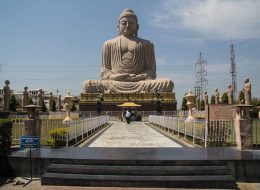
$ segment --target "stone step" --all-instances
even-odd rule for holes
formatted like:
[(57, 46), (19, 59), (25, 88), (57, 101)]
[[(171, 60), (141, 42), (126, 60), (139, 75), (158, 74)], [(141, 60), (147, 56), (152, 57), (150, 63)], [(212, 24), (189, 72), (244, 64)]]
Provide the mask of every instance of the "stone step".
[(226, 165), (226, 161), (220, 160), (118, 160), (110, 159), (112, 160), (106, 159), (97, 159), (99, 160), (93, 159), (94, 160), (88, 159), (66, 159), (62, 158), (64, 159), (56, 159), (52, 161), (52, 163), (61, 164), (70, 164), (91, 165), (102, 165), (129, 166), (221, 166)]
[(54, 185), (77, 186), (83, 186), (114, 187), (164, 187), (197, 188), (235, 188), (235, 183), (234, 178), (230, 175), (211, 175), (189, 176), (133, 176), (127, 175), (129, 176), (123, 175), (89, 175), (79, 174), (51, 173), (47, 173), (42, 176), (41, 181), (42, 185)]
[(162, 176), (193, 175), (225, 175), (230, 173), (230, 170), (225, 166), (120, 166), (98, 165), (85, 165), (65, 164), (50, 164), (47, 168), (47, 172), (54, 173), (64, 173), (79, 174), (112, 175), (129, 175), (152, 176), (157, 176), (155, 175)]

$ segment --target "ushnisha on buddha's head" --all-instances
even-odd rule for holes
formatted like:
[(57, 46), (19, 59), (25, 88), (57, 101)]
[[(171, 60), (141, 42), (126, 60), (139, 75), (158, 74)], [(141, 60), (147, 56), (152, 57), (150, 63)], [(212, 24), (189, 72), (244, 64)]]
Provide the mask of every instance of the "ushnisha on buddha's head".
[(125, 9), (120, 15), (118, 19), (118, 29), (119, 35), (123, 35), (127, 37), (137, 37), (139, 27), (138, 22), (137, 16), (135, 14), (133, 10), (129, 9)]

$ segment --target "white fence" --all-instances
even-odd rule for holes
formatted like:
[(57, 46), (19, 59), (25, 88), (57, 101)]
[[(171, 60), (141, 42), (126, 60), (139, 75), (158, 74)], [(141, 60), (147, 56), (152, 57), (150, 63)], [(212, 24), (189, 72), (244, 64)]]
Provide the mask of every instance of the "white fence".
[(161, 127), (168, 132), (176, 134), (180, 137), (191, 140), (194, 143), (198, 142), (207, 146), (216, 146), (231, 145), (235, 146), (236, 142), (234, 123), (234, 120), (225, 120), (211, 121), (210, 123), (206, 123), (205, 120), (195, 120), (191, 122), (185, 122), (185, 120), (180, 118), (166, 116), (162, 116), (150, 115), (148, 121), (160, 127)]
[[(40, 134), (41, 142), (42, 144), (46, 144), (48, 140), (52, 139), (56, 140), (65, 141), (68, 146), (69, 141), (74, 140), (76, 143), (78, 139), (81, 139), (91, 134), (96, 131), (105, 124), (109, 122), (109, 117), (107, 116), (98, 116), (100, 117), (86, 118), (72, 121), (66, 125), (61, 122), (64, 120), (58, 119), (40, 119)], [(20, 144), (20, 137), (24, 135), (25, 127), (24, 123), (25, 119), (13, 119), (12, 136), (12, 144)], [(60, 133), (64, 135), (56, 135), (51, 137), (50, 132), (56, 130), (62, 130), (66, 133)]]

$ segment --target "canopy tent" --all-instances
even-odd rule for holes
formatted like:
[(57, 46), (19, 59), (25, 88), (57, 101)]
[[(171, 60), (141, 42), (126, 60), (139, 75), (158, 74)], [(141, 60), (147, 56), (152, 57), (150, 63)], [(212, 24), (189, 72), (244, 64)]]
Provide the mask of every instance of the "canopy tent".
[(125, 103), (117, 105), (119, 107), (139, 107), (142, 106), (133, 102), (125, 102)]

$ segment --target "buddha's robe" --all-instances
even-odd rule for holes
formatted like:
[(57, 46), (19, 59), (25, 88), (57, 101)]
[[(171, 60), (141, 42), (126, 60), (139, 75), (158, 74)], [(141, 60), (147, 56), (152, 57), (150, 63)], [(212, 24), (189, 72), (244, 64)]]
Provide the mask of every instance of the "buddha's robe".
[[(132, 52), (132, 56), (131, 60), (122, 60), (128, 58), (122, 58), (121, 45), (121, 37), (119, 36), (111, 40), (106, 41), (103, 46), (102, 57), (101, 80), (90, 80), (84, 81), (83, 86), (83, 91), (89, 93), (94, 93), (98, 92), (107, 93), (140, 93), (160, 91), (163, 92), (172, 92), (174, 84), (170, 79), (156, 79), (156, 64), (155, 60), (154, 47), (152, 43), (146, 40), (138, 38), (135, 39), (136, 45)], [(127, 79), (118, 81), (109, 79), (112, 74), (125, 74), (123, 73), (138, 75), (146, 74), (146, 79), (137, 81), (132, 81)]]

